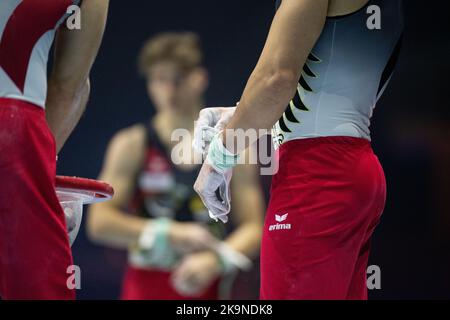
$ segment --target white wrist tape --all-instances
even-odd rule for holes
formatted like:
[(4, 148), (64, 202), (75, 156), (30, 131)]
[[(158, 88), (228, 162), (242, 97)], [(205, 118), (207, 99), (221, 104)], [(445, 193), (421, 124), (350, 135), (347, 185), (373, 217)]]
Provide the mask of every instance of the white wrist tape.
[(171, 268), (178, 259), (177, 254), (173, 249), (169, 242), (168, 235), (170, 224), (170, 220), (166, 218), (158, 218), (147, 224), (144, 228), (139, 238), (137, 251), (132, 251), (129, 257), (131, 264), (140, 267), (155, 267), (163, 269)]
[(215, 248), (215, 250), (219, 256), (221, 261), (224, 273), (228, 273), (235, 270), (235, 269), (239, 269), (243, 271), (247, 271), (251, 268), (253, 264), (251, 260), (243, 254), (235, 250), (222, 241)]
[(146, 250), (150, 250), (153, 248), (155, 241), (156, 234), (153, 222), (148, 222), (144, 228), (139, 238), (138, 245), (140, 249)]
[(232, 154), (231, 152), (227, 150), (223, 143), (222, 138), (222, 131), (214, 136), (209, 147), (208, 154), (205, 162), (212, 166), (217, 172), (222, 173), (228, 169), (232, 168), (238, 164), (239, 159), (239, 155)]

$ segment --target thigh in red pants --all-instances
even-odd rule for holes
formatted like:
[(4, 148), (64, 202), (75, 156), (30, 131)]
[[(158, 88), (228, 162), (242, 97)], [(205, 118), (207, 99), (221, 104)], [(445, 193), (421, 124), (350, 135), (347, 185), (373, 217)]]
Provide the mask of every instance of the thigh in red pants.
[(67, 288), (67, 269), (72, 263), (71, 252), (66, 231), (64, 215), (55, 192), (55, 180), (56, 168), (55, 143), (46, 121), (43, 109), (25, 102), (9, 99), (0, 99), (0, 269), (0, 298), (5, 299), (71, 299), (75, 298), (75, 292)]
[(329, 137), (290, 141), (282, 145), (279, 151), (280, 167), (272, 182), (271, 197), (266, 217), (263, 236), (261, 258), (261, 299), (367, 299), (366, 272), (370, 248), (371, 236), (379, 220), (385, 204), (386, 186), (383, 170), (368, 141), (349, 137)]

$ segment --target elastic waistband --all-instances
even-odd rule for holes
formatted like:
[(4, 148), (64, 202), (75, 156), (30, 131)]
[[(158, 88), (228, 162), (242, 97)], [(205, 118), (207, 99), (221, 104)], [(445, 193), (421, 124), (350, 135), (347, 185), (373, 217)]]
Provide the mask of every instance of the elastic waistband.
[(45, 112), (43, 108), (35, 104), (22, 100), (7, 98), (0, 98), (0, 109), (5, 107), (12, 108), (19, 108), (39, 114), (45, 114)]
[(331, 136), (327, 137), (322, 137), (310, 138), (291, 140), (284, 143), (280, 146), (280, 152), (284, 152), (286, 150), (296, 150), (309, 149), (313, 147), (324, 146), (328, 145), (331, 146), (338, 146), (356, 148), (371, 148), (371, 142), (363, 138), (350, 137), (346, 136)]

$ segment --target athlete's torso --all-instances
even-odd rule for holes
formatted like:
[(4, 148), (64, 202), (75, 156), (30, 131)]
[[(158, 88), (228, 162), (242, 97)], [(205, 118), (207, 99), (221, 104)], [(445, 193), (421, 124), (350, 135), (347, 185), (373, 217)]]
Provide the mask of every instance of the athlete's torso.
[(55, 35), (56, 30), (66, 17), (67, 9), (74, 4), (78, 4), (80, 0), (0, 0), (0, 98), (10, 98), (27, 101), (44, 108), (47, 92), (47, 65), (49, 54)]
[(135, 190), (135, 197), (130, 207), (131, 211), (141, 216), (155, 218), (163, 217), (183, 221), (195, 220), (193, 216), (196, 212), (200, 212), (202, 216), (205, 208), (199, 204), (202, 202), (192, 205), (188, 203), (191, 199), (196, 200), (195, 194), (190, 186), (198, 169), (190, 171), (181, 171), (171, 163), (167, 153), (158, 136), (152, 127), (147, 127), (147, 146), (145, 152), (145, 160), (137, 176)]
[[(209, 218), (208, 211), (199, 197), (192, 188), (198, 175), (199, 167), (189, 170), (183, 170), (177, 167), (171, 160), (170, 153), (152, 126), (146, 126), (146, 146), (144, 162), (137, 174), (136, 178), (134, 195), (131, 202), (126, 210), (132, 214), (151, 219), (165, 218), (175, 221), (197, 223), (204, 226), (215, 236), (220, 239), (224, 238), (227, 231), (223, 224), (214, 222)], [(130, 247), (129, 263), (135, 267), (147, 269), (164, 270), (170, 270), (182, 257), (170, 247), (165, 248), (165, 259), (156, 261), (145, 258), (147, 253), (142, 251), (138, 248)]]
[[(173, 164), (170, 158), (170, 154), (153, 127), (149, 126), (147, 129), (147, 147), (145, 153), (145, 159), (143, 165), (137, 175), (135, 189), (135, 194), (129, 209), (132, 213), (149, 218), (167, 218), (181, 222), (196, 222), (208, 225), (220, 226), (220, 224), (212, 224), (206, 208), (200, 198), (193, 189), (194, 184), (200, 168), (196, 167), (191, 170), (183, 170)], [(222, 230), (215, 230), (217, 237), (223, 237)]]
[[(398, 54), (403, 30), (403, 15), (402, 0), (370, 0), (366, 6), (354, 13), (340, 17), (328, 18), (322, 33), (305, 64), (296, 94), (280, 120), (276, 124), (273, 129), (273, 139), (276, 147), (287, 141), (306, 138), (330, 136), (346, 136), (362, 138), (370, 140), (370, 120), (377, 101), (387, 85), (392, 74)], [(380, 8), (380, 15), (381, 29), (368, 29), (368, 18), (373, 17), (373, 12), (368, 13), (368, 7), (378, 9), (374, 5)]]

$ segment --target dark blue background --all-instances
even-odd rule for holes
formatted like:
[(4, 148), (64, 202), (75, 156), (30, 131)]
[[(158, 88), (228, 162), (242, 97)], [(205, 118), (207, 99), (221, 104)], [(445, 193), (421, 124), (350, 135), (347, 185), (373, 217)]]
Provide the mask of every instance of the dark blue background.
[[(371, 263), (379, 265), (382, 271), (382, 290), (371, 292), (371, 298), (450, 298), (450, 227), (448, 194), (450, 177), (448, 168), (450, 161), (448, 146), (449, 126), (449, 40), (448, 3), (441, 1), (429, 1), (426, 6), (420, 1), (406, 1), (407, 25), (404, 44), (396, 74), (375, 112), (373, 131), (374, 147), (385, 169), (388, 182), (388, 201), (383, 220), (375, 235)], [(98, 175), (108, 141), (117, 130), (137, 122), (144, 122), (152, 115), (152, 108), (147, 98), (144, 83), (137, 75), (136, 58), (138, 51), (145, 40), (158, 32), (186, 30), (198, 32), (202, 38), (206, 55), (206, 65), (210, 71), (211, 87), (207, 95), (208, 105), (230, 105), (238, 101), (249, 75), (256, 63), (274, 13), (274, 0), (250, 0), (134, 1), (111, 1), (109, 20), (104, 42), (92, 74), (92, 96), (85, 114), (60, 156), (58, 173), (94, 178)], [(125, 256), (123, 252), (108, 250), (89, 243), (83, 229), (73, 249), (76, 264), (82, 268), (82, 289), (77, 293), (80, 299), (102, 299), (117, 298)], [(256, 298), (258, 294), (257, 273), (241, 275), (239, 287), (247, 287), (251, 293), (235, 294), (242, 298)]]

